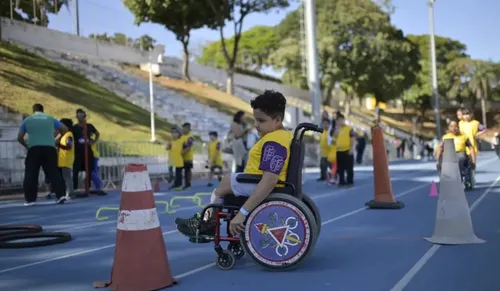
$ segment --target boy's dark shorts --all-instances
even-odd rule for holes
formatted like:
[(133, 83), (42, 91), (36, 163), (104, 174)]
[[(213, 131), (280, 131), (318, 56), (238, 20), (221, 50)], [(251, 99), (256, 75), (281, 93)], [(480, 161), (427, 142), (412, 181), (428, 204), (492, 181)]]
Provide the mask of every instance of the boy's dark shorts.
[(193, 161), (185, 161), (184, 164), (184, 169), (193, 169)]
[(221, 166), (214, 165), (216, 166), (211, 166), (210, 169), (211, 172), (217, 172), (215, 171), (221, 172), (223, 171), (223, 167)]

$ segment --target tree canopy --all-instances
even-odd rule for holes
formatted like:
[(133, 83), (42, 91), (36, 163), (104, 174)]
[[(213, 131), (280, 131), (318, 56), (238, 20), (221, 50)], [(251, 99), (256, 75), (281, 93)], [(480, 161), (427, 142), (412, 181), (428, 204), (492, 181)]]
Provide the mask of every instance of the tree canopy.
[(57, 14), (63, 6), (67, 5), (68, 0), (37, 0), (33, 1), (5, 0), (0, 0), (0, 17), (11, 18), (10, 12), (11, 10), (10, 5), (12, 2), (14, 6), (12, 10), (13, 12), (12, 18), (16, 20), (23, 21), (31, 23), (35, 23), (42, 26), (48, 26), (49, 22), (48, 18), (48, 14)]

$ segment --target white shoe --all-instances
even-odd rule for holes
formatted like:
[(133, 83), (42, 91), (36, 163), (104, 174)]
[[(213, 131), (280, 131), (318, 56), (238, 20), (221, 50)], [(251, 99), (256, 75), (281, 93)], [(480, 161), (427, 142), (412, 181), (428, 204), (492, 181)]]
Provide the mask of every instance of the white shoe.
[(64, 196), (61, 197), (54, 203), (59, 204), (64, 204), (65, 201), (66, 203), (66, 197)]
[(65, 196), (64, 196), (66, 200), (66, 201), (70, 201), (71, 199), (70, 195), (68, 194)]
[(36, 202), (26, 202), (25, 201), (24, 206), (32, 206), (36, 205)]

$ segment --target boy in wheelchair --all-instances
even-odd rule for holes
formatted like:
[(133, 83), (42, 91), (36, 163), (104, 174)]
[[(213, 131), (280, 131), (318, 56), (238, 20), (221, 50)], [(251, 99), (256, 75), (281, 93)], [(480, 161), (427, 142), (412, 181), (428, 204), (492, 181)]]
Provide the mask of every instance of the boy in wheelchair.
[[(263, 94), (256, 97), (251, 103), (257, 129), (261, 138), (249, 151), (247, 164), (243, 173), (233, 173), (224, 177), (219, 185), (212, 193), (210, 203), (221, 204), (228, 195), (249, 197), (230, 223), (229, 230), (232, 235), (236, 235), (244, 231), (244, 222), (247, 215), (255, 208), (270, 194), (280, 181), (286, 181), (290, 152), (290, 145), (294, 135), (283, 127), (283, 121), (285, 113), (286, 99), (281, 93), (267, 90)], [(195, 240), (199, 242), (207, 242), (215, 235), (216, 225), (213, 208), (212, 211), (207, 211), (205, 217), (196, 214), (191, 218), (183, 219), (177, 218), (175, 222), (180, 233), (191, 238), (197, 237), (203, 237), (203, 241)], [(242, 174), (253, 174), (262, 175), (261, 181), (256, 184), (239, 182), (237, 177)], [(202, 222), (198, 234), (197, 229), (200, 222)]]
[[(469, 189), (472, 180), (471, 173), (474, 168), (475, 170), (476, 159), (475, 152), (472, 144), (465, 134), (461, 133), (458, 125), (458, 121), (453, 120), (448, 123), (448, 133), (443, 136), (442, 140), (448, 139), (454, 139), (455, 150), (458, 157), (458, 161), (459, 167), (461, 174), (462, 180), (465, 186)], [(443, 140), (437, 148), (436, 158), (438, 162), (437, 163), (437, 168), (439, 172), (441, 169), (442, 155), (444, 148), (444, 144)], [(471, 156), (467, 155), (467, 148), (470, 155)]]

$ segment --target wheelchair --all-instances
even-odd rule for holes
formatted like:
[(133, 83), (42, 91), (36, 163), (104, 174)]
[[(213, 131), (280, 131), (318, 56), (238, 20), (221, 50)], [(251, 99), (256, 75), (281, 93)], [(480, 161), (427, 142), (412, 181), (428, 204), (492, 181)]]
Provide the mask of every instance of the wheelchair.
[[(216, 265), (223, 270), (233, 269), (237, 259), (241, 258), (247, 253), (252, 259), (265, 268), (277, 270), (282, 270), (294, 268), (304, 261), (314, 247), (321, 231), (321, 216), (317, 206), (313, 200), (302, 192), (302, 172), (305, 149), (302, 138), (307, 130), (321, 133), (323, 129), (311, 123), (301, 123), (296, 127), (290, 147), (290, 157), (287, 174), (286, 181), (280, 181), (277, 186), (268, 197), (247, 216), (245, 223), (245, 231), (238, 236), (232, 236), (229, 231), (229, 223), (249, 197), (235, 196), (234, 194), (226, 195), (222, 204), (209, 204), (201, 211), (202, 218), (208, 209), (213, 209), (216, 221), (216, 229), (214, 239), (214, 249), (217, 254)], [(258, 184), (262, 176), (241, 173), (237, 178), (237, 182)], [(226, 222), (226, 236), (221, 234), (221, 222)], [(228, 242), (227, 250), (221, 246), (221, 242)]]

